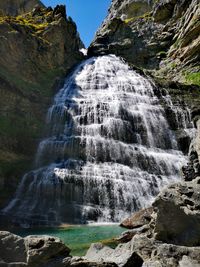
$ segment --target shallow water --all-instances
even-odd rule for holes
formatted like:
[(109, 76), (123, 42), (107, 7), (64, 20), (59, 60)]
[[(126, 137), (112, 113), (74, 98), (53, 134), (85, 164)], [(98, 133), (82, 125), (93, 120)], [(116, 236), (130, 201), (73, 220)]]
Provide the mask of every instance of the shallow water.
[(23, 237), (30, 235), (51, 235), (60, 238), (71, 250), (71, 255), (81, 256), (85, 254), (91, 243), (102, 241), (105, 243), (112, 243), (112, 238), (116, 237), (122, 233), (125, 229), (121, 227), (117, 225), (93, 225), (69, 226), (65, 228), (56, 228), (52, 229), (48, 228), (34, 229), (24, 229), (17, 232), (17, 234)]

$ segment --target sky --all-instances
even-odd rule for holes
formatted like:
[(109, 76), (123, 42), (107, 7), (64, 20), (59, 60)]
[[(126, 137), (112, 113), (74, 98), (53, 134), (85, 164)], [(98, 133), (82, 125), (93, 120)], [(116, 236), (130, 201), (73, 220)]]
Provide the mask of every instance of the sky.
[(111, 2), (111, 0), (42, 0), (42, 1), (46, 6), (50, 6), (54, 7), (58, 4), (65, 4), (66, 6), (67, 12), (67, 16), (70, 16), (75, 21), (82, 40), (86, 47), (88, 47), (95, 35), (95, 33), (103, 21), (107, 14), (107, 12)]

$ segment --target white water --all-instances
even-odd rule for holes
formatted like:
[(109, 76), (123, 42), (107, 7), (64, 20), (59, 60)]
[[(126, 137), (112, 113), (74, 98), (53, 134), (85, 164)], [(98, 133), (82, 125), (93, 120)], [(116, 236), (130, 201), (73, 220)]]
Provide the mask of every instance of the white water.
[[(177, 142), (174, 134), (167, 122), (164, 109), (162, 108), (150, 82), (129, 68), (122, 60), (113, 55), (88, 59), (77, 67), (75, 71), (66, 79), (64, 86), (55, 97), (54, 102), (48, 113), (47, 123), (49, 128), (48, 135), (39, 145), (37, 156), (37, 163), (38, 169), (25, 175), (14, 200), (4, 209), (4, 213), (11, 214), (22, 221), (27, 221), (35, 223), (78, 223), (87, 221), (108, 222), (116, 222), (131, 214), (135, 210), (149, 206), (160, 190), (166, 185), (179, 179), (181, 166), (186, 163), (186, 159), (178, 148)], [(188, 126), (183, 122), (185, 129)]]

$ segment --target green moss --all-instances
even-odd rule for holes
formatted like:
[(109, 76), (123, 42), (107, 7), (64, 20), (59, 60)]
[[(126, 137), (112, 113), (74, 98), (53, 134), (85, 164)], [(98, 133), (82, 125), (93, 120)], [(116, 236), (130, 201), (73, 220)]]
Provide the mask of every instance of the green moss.
[(170, 68), (174, 69), (175, 67), (176, 69), (177, 63), (175, 62), (171, 62), (170, 64)]
[(192, 84), (194, 84), (200, 86), (200, 72), (195, 72), (197, 73), (188, 73), (185, 75), (185, 79), (187, 83)]
[(147, 19), (145, 20), (150, 19), (151, 19), (151, 15), (148, 11), (147, 13), (143, 14), (145, 15), (137, 16), (125, 19), (124, 22), (127, 24), (131, 22), (133, 22), (139, 19)]
[[(16, 24), (27, 27), (30, 31), (31, 30), (33, 33), (42, 35), (41, 34), (48, 26), (51, 21), (51, 18), (49, 21), (49, 19), (52, 15), (52, 11), (47, 13), (45, 9), (41, 9), (41, 14), (34, 16), (33, 15), (31, 12), (15, 17), (9, 16), (0, 16), (0, 23), (4, 23), (6, 22), (12, 25), (12, 24)], [(47, 18), (49, 22), (47, 22)]]

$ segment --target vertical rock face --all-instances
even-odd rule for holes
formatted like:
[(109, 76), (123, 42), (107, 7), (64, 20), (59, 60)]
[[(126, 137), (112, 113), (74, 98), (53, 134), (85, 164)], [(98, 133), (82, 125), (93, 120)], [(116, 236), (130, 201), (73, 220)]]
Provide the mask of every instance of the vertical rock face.
[[(89, 53), (92, 55), (112, 53), (121, 56), (129, 62), (143, 68), (158, 70), (157, 75), (163, 76), (191, 83), (199, 84), (199, 57), (200, 51), (199, 32), (200, 10), (200, 4), (198, 0), (187, 0), (183, 1), (165, 0), (157, 1), (112, 1), (108, 16), (97, 33), (96, 36), (89, 49)], [(193, 74), (189, 74), (192, 70)]]
[(0, 5), (0, 15), (4, 15), (17, 16), (17, 15), (25, 13), (31, 11), (36, 5), (41, 7), (45, 7), (44, 6), (40, 0), (1, 0)]
[[(65, 7), (61, 6), (54, 9), (37, 6), (34, 10), (25, 14), (14, 17), (0, 16), (0, 104), (1, 108), (0, 113), (0, 188), (1, 196), (0, 207), (4, 202), (16, 189), (17, 181), (22, 175), (26, 169), (30, 169), (30, 165), (33, 159), (38, 139), (42, 135), (42, 131), (47, 109), (56, 88), (57, 88), (59, 79), (64, 76), (72, 67), (83, 59), (83, 55), (78, 51), (82, 46), (75, 24), (71, 18), (67, 18), (65, 12)], [(4, 3), (10, 4), (6, 1), (1, 1), (1, 5)], [(33, 3), (29, 0), (28, 3)]]

